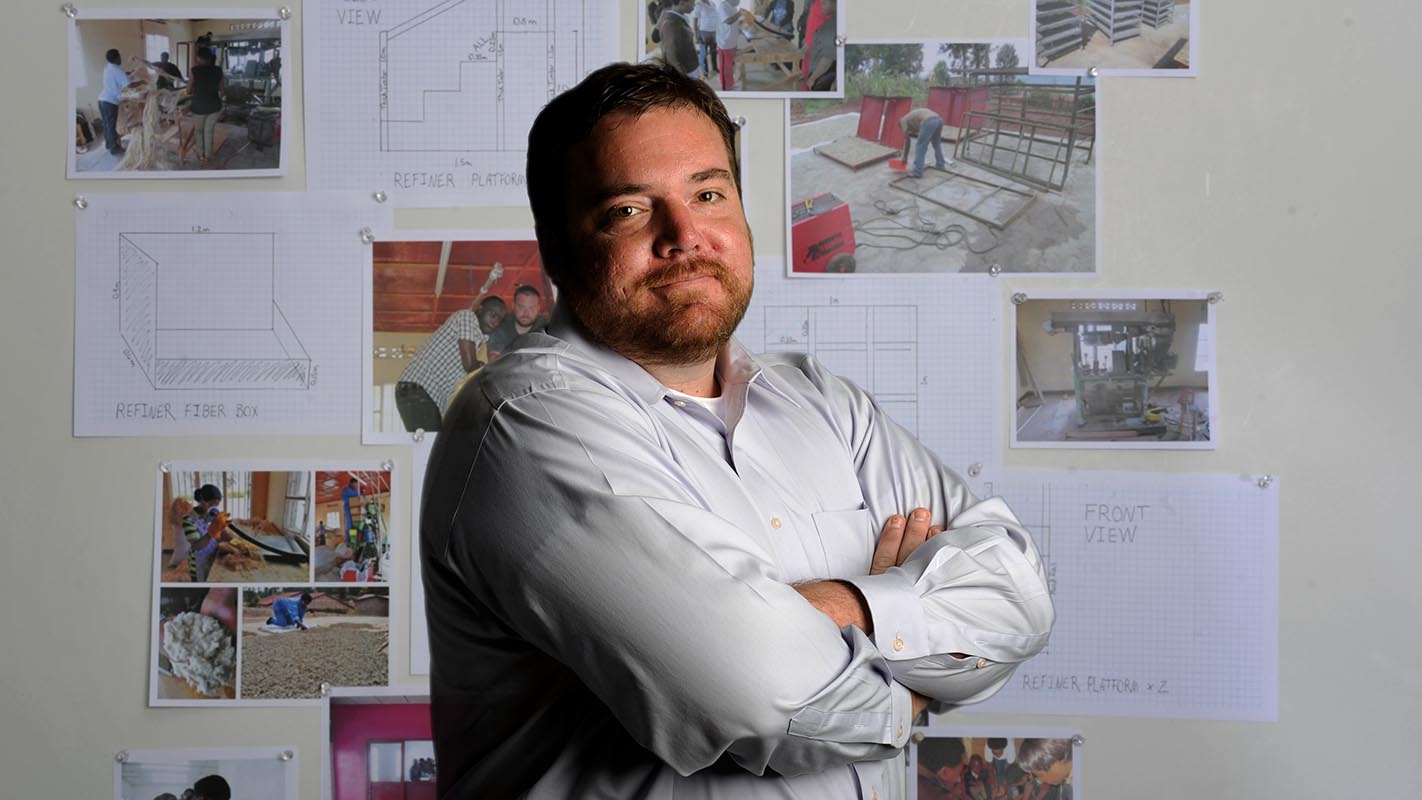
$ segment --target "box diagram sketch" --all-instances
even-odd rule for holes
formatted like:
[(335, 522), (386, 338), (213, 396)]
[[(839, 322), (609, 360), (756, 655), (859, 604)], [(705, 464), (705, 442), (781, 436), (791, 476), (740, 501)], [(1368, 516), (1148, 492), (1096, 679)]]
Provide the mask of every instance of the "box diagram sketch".
[(873, 395), (879, 406), (897, 422), (915, 435), (919, 433), (918, 414), (920, 377), (918, 365), (917, 308), (838, 305), (826, 306), (768, 306), (764, 308), (764, 352), (804, 352), (813, 355), (832, 372), (853, 382)]
[(312, 361), (276, 299), (275, 233), (186, 233), (119, 233), (119, 274), (120, 330), (129, 355), (155, 389), (308, 389)]
[(508, 0), (445, 0), (379, 34), (379, 90), (380, 150), (385, 151), (428, 152), (524, 151), (534, 116), (552, 97), (576, 84), (586, 73), (588, 0), (550, 0), (523, 2)]

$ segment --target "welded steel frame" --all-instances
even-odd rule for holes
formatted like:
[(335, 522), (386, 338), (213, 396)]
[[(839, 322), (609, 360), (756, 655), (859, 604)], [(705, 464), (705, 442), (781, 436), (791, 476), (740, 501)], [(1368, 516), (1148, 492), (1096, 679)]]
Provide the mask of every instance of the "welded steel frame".
[(1105, 35), (1111, 45), (1123, 40), (1140, 35), (1140, 27), (1142, 23), (1144, 0), (1088, 0), (1088, 15), (1093, 25)]
[[(1084, 138), (1079, 99), (1082, 95), (1082, 84), (1079, 78), (1072, 89), (1072, 109), (1066, 122), (1062, 123), (1028, 117), (1025, 89), (1017, 116), (992, 111), (966, 110), (961, 118), (959, 135), (955, 148), (955, 158), (1019, 182), (1049, 191), (1060, 192), (1064, 190), (1074, 152)], [(1047, 178), (1043, 179), (1030, 174), (1035, 161), (1048, 164)], [(1011, 152), (1011, 164), (1005, 168), (997, 164), (1000, 152)], [(1094, 147), (1094, 98), (1090, 116), (1093, 129), (1087, 159), (1089, 163)], [(981, 145), (989, 151), (986, 159), (972, 153), (974, 145)], [(1002, 108), (1001, 95), (997, 107)], [(1060, 167), (1060, 180), (1056, 176)]]
[[(898, 189), (946, 209), (970, 218), (995, 230), (1003, 230), (1024, 213), (1037, 197), (1036, 193), (974, 177), (952, 170), (942, 169), (949, 177), (933, 187), (941, 186), (955, 179), (961, 179), (990, 187), (994, 189), (972, 206), (965, 209), (943, 202), (902, 184), (913, 180), (916, 186), (918, 180), (907, 176), (901, 177), (890, 183), (891, 188)], [(973, 213), (976, 209), (999, 192), (1025, 197), (1027, 201), (1005, 220), (992, 219)]]
[(1036, 58), (1039, 66), (1046, 66), (1047, 62), (1062, 55), (1086, 47), (1086, 42), (1082, 32), (1082, 20), (1075, 12), (1075, 4), (1069, 0), (1038, 0), (1036, 7)]
[(1143, 24), (1147, 24), (1157, 29), (1169, 23), (1173, 17), (1174, 0), (1144, 0), (1143, 14), (1142, 18)]

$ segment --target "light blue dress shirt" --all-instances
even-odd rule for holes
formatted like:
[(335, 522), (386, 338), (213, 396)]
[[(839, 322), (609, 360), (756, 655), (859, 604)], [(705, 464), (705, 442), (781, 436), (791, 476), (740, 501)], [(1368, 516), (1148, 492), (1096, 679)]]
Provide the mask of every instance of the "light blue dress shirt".
[[(430, 460), (421, 533), (432, 663), (433, 712), (440, 779), (448, 797), (615, 798), (902, 798), (906, 792), (905, 746), (911, 728), (911, 688), (932, 698), (935, 712), (986, 698), (1046, 642), (1054, 617), (1041, 560), (1030, 537), (1000, 498), (978, 502), (958, 478), (857, 388), (804, 355), (751, 356), (733, 341), (717, 361), (726, 419), (695, 403), (682, 401), (634, 363), (591, 342), (565, 317), (474, 375), (454, 400)], [(866, 575), (883, 520), (921, 505), (950, 525), (898, 567), (878, 576)], [(829, 578), (851, 581), (868, 601), (876, 633), (837, 627), (793, 590), (792, 583)]]
[(116, 105), (120, 102), (120, 93), (130, 82), (129, 77), (120, 66), (106, 62), (103, 74), (101, 91), (98, 96), (98, 100)]

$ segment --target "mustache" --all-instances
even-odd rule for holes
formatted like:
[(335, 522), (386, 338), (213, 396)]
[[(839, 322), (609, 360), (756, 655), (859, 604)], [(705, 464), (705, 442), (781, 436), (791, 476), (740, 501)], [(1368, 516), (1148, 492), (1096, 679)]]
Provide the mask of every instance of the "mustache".
[(728, 277), (728, 270), (719, 260), (706, 256), (690, 256), (662, 267), (643, 276), (637, 283), (638, 289), (648, 289), (675, 282), (705, 276), (713, 277), (724, 283)]

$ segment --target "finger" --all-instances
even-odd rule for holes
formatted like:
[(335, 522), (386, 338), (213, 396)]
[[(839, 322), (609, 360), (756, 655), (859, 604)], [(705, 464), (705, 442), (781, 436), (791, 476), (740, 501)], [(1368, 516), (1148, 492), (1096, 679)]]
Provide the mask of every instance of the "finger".
[(870, 575), (882, 574), (889, 568), (896, 565), (896, 559), (904, 533), (906, 521), (904, 517), (896, 514), (890, 517), (884, 525), (871, 562)]
[(898, 550), (895, 563), (902, 564), (914, 550), (926, 540), (931, 521), (931, 516), (929, 510), (921, 507), (913, 510), (908, 518)]
[(934, 525), (929, 528), (926, 539), (930, 539), (938, 534), (943, 532), (945, 526), (939, 525)]

